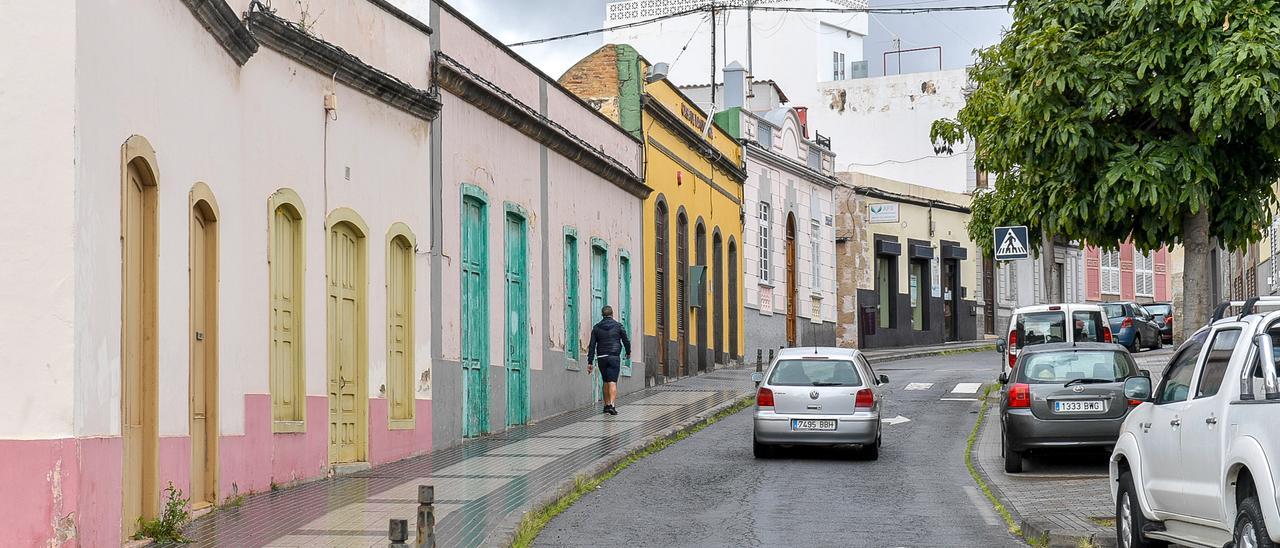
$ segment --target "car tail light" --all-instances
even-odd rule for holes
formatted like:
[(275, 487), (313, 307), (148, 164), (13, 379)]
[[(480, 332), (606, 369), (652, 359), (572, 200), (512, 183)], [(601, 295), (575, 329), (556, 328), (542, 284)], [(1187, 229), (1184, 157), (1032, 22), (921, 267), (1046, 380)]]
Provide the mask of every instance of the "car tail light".
[(1113, 342), (1113, 335), (1109, 327), (1103, 327), (1103, 342), (1109, 343)]
[(1010, 386), (1008, 394), (1008, 408), (1031, 408), (1031, 402), (1030, 387), (1028, 384), (1018, 383)]
[(1013, 330), (1009, 332), (1007, 344), (1008, 348), (1012, 349), (1017, 347), (1018, 339), (1017, 330)]
[(1017, 356), (1014, 352), (1010, 351), (1008, 357), (1010, 371), (1014, 368), (1017, 360)]
[(1164, 323), (1169, 326), (1173, 326), (1173, 317), (1171, 316), (1166, 316), (1164, 320)]
[(1121, 328), (1129, 328), (1133, 327), (1133, 322), (1132, 318), (1127, 318), (1127, 317), (1122, 320), (1121, 324)]
[(1131, 407), (1135, 407), (1142, 404), (1143, 402), (1142, 400), (1130, 399), (1128, 401), (1128, 405)]
[(875, 401), (874, 393), (871, 389), (868, 388), (862, 389), (857, 392), (855, 398), (855, 409), (870, 409), (874, 407)]
[(768, 388), (761, 387), (757, 392), (756, 403), (758, 407), (774, 407), (774, 396), (772, 391)]

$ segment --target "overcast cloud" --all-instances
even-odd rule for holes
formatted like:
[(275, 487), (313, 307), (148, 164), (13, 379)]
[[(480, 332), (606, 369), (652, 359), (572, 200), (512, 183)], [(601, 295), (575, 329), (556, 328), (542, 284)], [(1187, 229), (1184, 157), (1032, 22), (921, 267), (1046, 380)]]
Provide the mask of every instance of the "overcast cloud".
[[(871, 75), (882, 74), (882, 52), (894, 49), (894, 38), (899, 38), (903, 49), (931, 46), (942, 46), (944, 68), (961, 68), (972, 63), (972, 50), (998, 43), (1001, 31), (1011, 23), (1009, 12), (1002, 11), (948, 12), (911, 15), (873, 15), (864, 47)], [(599, 28), (604, 25), (604, 10), (608, 0), (452, 0), (451, 4), (505, 43), (509, 43)], [(602, 36), (597, 35), (517, 48), (518, 52), (553, 77), (558, 77), (575, 62), (602, 45)], [(895, 55), (889, 55), (889, 72), (913, 72), (937, 69), (938, 54), (932, 51), (901, 54), (901, 68)], [(984, 5), (1001, 3), (997, 0), (870, 0), (873, 7)]]

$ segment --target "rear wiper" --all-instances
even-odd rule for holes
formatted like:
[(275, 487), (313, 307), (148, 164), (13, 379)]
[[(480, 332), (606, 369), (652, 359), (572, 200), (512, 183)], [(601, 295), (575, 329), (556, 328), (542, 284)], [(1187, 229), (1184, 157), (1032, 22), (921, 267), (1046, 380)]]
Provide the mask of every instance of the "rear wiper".
[(811, 385), (821, 387), (834, 386), (842, 386), (846, 383), (834, 382), (824, 382), (814, 381)]
[(1080, 378), (1069, 381), (1065, 384), (1063, 388), (1072, 386), (1076, 384), (1088, 384), (1111, 383), (1116, 381), (1108, 379), (1090, 378)]

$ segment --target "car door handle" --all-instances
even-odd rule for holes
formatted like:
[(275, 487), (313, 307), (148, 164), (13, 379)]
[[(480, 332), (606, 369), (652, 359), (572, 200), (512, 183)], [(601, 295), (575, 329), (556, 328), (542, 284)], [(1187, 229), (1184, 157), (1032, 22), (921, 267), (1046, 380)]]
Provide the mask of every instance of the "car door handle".
[(1172, 420), (1171, 419), (1170, 424), (1172, 427), (1176, 427), (1180, 426), (1182, 422), (1180, 418), (1176, 418)]
[(1205, 423), (1209, 425), (1216, 425), (1219, 421), (1215, 418), (1217, 417), (1210, 417), (1205, 419)]

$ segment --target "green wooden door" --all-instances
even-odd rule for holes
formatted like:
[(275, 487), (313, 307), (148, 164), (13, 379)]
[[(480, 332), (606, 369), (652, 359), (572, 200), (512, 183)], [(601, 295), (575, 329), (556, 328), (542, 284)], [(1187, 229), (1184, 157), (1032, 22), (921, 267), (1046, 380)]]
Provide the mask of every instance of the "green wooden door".
[[(629, 337), (633, 334), (630, 322), (631, 314), (631, 267), (629, 257), (623, 254), (619, 259), (619, 271), (620, 279), (617, 311), (619, 320)], [(632, 376), (632, 366), (630, 353), (622, 360), (621, 375), (626, 376)]]
[(506, 356), (507, 418), (506, 422), (508, 426), (524, 424), (529, 421), (528, 388), (528, 309), (527, 249), (525, 219), (517, 213), (507, 212), (505, 227), (506, 261)]
[(461, 260), (462, 276), (461, 299), (461, 329), (463, 380), (463, 437), (480, 436), (488, 431), (488, 384), (487, 379), (488, 343), (487, 254), (486, 204), (476, 197), (465, 196), (463, 202), (462, 245)]
[[(597, 245), (591, 245), (591, 266), (592, 324), (598, 323), (601, 319), (601, 310), (608, 303), (607, 272), (607, 249)], [(595, 374), (593, 383), (595, 401), (601, 401), (603, 397), (603, 382), (601, 376)]]

